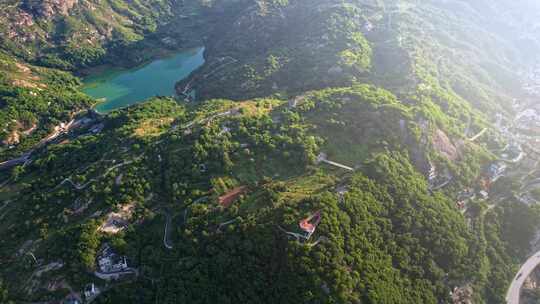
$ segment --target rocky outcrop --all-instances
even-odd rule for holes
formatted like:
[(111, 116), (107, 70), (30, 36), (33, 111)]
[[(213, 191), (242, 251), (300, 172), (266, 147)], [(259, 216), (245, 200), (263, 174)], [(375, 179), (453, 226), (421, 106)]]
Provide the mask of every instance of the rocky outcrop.
[(457, 160), (459, 157), (459, 152), (450, 139), (442, 130), (438, 129), (434, 132), (432, 139), (433, 148), (434, 148), (436, 152), (450, 160), (453, 161)]
[(70, 10), (78, 3), (78, 0), (38, 0), (40, 1), (32, 0), (25, 0), (23, 7), (37, 17), (49, 19), (53, 18), (58, 15), (64, 16), (68, 15)]
[(2, 144), (7, 145), (5, 146), (17, 145), (20, 141), (20, 136), (19, 132), (15, 131), (11, 131), (7, 136), (7, 137), (2, 140)]
[(30, 127), (27, 127), (27, 129), (22, 129), (26, 127), (25, 126), (19, 122), (15, 122), (15, 129), (8, 133), (1, 141), (2, 144), (6, 146), (10, 146), (19, 144), (21, 141), (21, 137), (31, 135), (37, 128), (37, 124), (33, 123)]
[(0, 21), (4, 22), (6, 26), (6, 37), (12, 40), (24, 42), (34, 40), (37, 34), (30, 30), (35, 24), (34, 18), (29, 12), (22, 10), (18, 9), (11, 12), (2, 12), (6, 15), (0, 15)]
[(55, 15), (55, 13), (57, 13), (61, 15), (66, 16), (68, 15), (70, 9), (74, 7), (74, 5), (78, 3), (78, 0), (49, 0), (47, 1), (43, 1), (42, 5), (42, 9), (41, 13), (45, 16), (47, 17), (51, 17)]
[(15, 20), (13, 24), (18, 27), (29, 27), (34, 25), (34, 21), (32, 15), (24, 11), (19, 11), (15, 16)]
[(452, 303), (455, 304), (472, 304), (473, 302), (472, 297), (473, 299), (473, 290), (471, 286), (470, 285), (466, 285), (466, 286), (459, 287), (455, 287), (454, 289), (451, 293)]

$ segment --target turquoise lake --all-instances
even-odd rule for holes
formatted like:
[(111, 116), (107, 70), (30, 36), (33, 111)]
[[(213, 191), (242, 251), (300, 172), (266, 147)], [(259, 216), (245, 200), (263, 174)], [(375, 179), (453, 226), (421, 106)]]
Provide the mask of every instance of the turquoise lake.
[(128, 69), (110, 69), (102, 73), (89, 76), (83, 79), (84, 84), (82, 91), (95, 98), (104, 100), (94, 108), (99, 112), (104, 113), (131, 105), (139, 103), (155, 96), (171, 96), (175, 95), (174, 87), (175, 83), (185, 78), (193, 71), (204, 64), (204, 47), (181, 51), (180, 52), (168, 57), (158, 59), (139, 67)]

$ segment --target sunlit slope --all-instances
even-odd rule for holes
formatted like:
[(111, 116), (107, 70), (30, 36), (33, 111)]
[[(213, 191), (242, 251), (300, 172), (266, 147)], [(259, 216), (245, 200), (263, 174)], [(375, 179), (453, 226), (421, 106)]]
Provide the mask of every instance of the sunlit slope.
[[(365, 85), (308, 92), (296, 101), (268, 98), (240, 102), (213, 100), (193, 108), (179, 105), (172, 100), (157, 100), (112, 113), (101, 121), (105, 128), (95, 135), (87, 132), (37, 154), (29, 165), (15, 173), (1, 194), (8, 202), (2, 210), (2, 259), (9, 288), (17, 299), (36, 300), (50, 293), (36, 293), (43, 284), (61, 275), (76, 289), (91, 279), (100, 242), (111, 241), (118, 250), (133, 258), (131, 262), (146, 276), (155, 275), (164, 259), (178, 260), (160, 273), (168, 283), (158, 291), (139, 280), (101, 296), (101, 301), (113, 303), (131, 302), (135, 289), (145, 290), (143, 297), (208, 302), (212, 299), (271, 303), (293, 300), (303, 302), (319, 299), (342, 302), (380, 300), (435, 303), (437, 299), (445, 299), (452, 285), (461, 284), (478, 269), (470, 266), (478, 257), (474, 238), (452, 200), (441, 193), (430, 195), (421, 164), (430, 159), (436, 162), (437, 153), (428, 141), (421, 152), (417, 150), (423, 137), (430, 137), (438, 121), (423, 116), (423, 128), (419, 124), (422, 114), (383, 89)], [(135, 213), (128, 220), (130, 229), (112, 236), (101, 231), (110, 213), (124, 206), (134, 206)], [(22, 252), (31, 252), (45, 263), (58, 259), (66, 263), (65, 267), (42, 277), (31, 276), (34, 268), (24, 268), (29, 259), (17, 257), (23, 243)], [(300, 233), (297, 222), (317, 211), (322, 214), (320, 225), (309, 240), (299, 241), (286, 232)], [(174, 224), (165, 248), (162, 232), (167, 213)], [(352, 172), (318, 161), (323, 153), (329, 160), (354, 168)], [(454, 166), (467, 165), (471, 158), (455, 160)], [(456, 141), (461, 136), (445, 129)], [(483, 155), (471, 152), (480, 162)], [(224, 198), (237, 192), (230, 201)]]

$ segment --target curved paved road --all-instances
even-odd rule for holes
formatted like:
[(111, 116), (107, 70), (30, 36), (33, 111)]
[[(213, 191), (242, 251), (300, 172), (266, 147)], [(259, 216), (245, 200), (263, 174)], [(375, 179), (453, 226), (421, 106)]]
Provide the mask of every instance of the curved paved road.
[(521, 288), (525, 280), (540, 263), (540, 251), (538, 251), (527, 260), (521, 267), (519, 271), (514, 278), (507, 292), (506, 299), (507, 304), (519, 304), (520, 292)]
[(173, 248), (172, 243), (171, 245), (169, 241), (170, 235), (170, 227), (172, 219), (172, 218), (169, 212), (166, 211), (165, 213), (166, 219), (165, 227), (164, 228), (164, 232), (163, 243), (165, 247), (165, 248), (169, 249), (169, 250)]

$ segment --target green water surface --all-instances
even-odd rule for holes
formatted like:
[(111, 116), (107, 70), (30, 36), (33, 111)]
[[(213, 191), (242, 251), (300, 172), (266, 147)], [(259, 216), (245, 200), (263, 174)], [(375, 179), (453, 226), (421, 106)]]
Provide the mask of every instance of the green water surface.
[(183, 79), (205, 62), (203, 56), (204, 48), (201, 47), (177, 53), (169, 57), (158, 59), (142, 66), (130, 69), (111, 69), (99, 74), (90, 76), (83, 79), (84, 85), (82, 91), (91, 96), (97, 99), (104, 100), (95, 107), (98, 112), (104, 113), (138, 103), (155, 96), (171, 96), (175, 94), (174, 87), (175, 83)]

